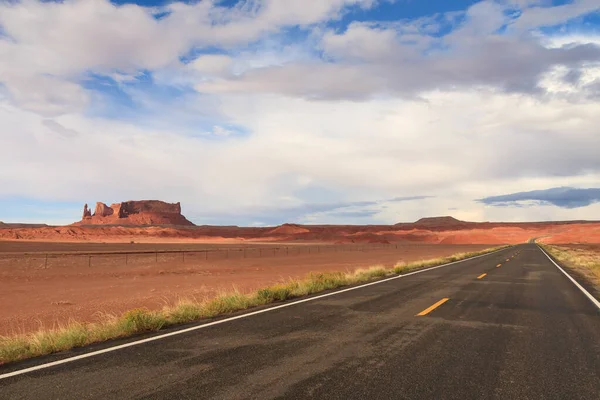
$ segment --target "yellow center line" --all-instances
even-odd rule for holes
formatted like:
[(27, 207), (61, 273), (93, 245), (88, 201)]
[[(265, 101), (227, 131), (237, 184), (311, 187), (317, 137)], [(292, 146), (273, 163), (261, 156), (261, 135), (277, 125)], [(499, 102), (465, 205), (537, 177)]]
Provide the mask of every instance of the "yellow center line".
[(506, 262), (509, 262), (510, 260), (511, 259), (506, 259)]
[(444, 303), (450, 299), (448, 298), (444, 298), (442, 299), (426, 309), (416, 315), (417, 316), (423, 316), (429, 313)]
[(501, 266), (503, 264), (499, 264), (496, 266), (497, 268)]
[(487, 273), (485, 273), (481, 274), (481, 275), (477, 277), (477, 279), (481, 279), (487, 275)]

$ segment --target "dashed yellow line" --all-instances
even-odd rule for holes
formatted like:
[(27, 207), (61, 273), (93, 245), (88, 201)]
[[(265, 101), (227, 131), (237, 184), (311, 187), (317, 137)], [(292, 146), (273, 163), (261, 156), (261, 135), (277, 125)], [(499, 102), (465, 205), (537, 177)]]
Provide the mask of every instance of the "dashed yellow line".
[(496, 266), (497, 268), (501, 266), (503, 264), (499, 264)]
[(510, 260), (511, 259), (506, 259), (506, 262), (509, 262)]
[(477, 277), (477, 279), (481, 279), (487, 275), (487, 273), (485, 273), (481, 274), (481, 275)]
[(450, 299), (448, 298), (444, 298), (442, 299), (431, 306), (427, 308), (421, 312), (415, 315), (418, 316), (422, 316), (426, 315), (444, 303)]

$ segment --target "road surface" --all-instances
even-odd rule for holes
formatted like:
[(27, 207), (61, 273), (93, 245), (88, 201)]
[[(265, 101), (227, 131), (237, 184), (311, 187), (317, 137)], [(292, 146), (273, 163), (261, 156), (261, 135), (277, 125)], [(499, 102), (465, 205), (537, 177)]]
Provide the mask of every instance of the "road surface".
[[(600, 399), (600, 313), (596, 306), (557, 269), (535, 244), (524, 244), (472, 260), (267, 312), (155, 341), (0, 380), (0, 399), (181, 399), (305, 399)], [(55, 356), (2, 367), (0, 374), (55, 360)]]

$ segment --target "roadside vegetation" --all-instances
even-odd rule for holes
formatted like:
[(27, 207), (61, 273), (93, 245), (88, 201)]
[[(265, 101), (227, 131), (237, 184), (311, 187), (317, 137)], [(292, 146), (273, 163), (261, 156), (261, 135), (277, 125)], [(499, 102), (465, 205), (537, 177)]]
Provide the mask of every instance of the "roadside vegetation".
[(565, 246), (549, 245), (541, 245), (546, 251), (565, 266), (579, 273), (591, 282), (595, 287), (597, 293), (600, 293), (600, 251), (596, 251), (585, 249)]
[(237, 292), (227, 293), (205, 301), (183, 300), (159, 310), (137, 309), (128, 311), (120, 316), (106, 315), (100, 323), (85, 323), (73, 322), (57, 329), (48, 329), (25, 335), (0, 336), (0, 364), (53, 353), (87, 345), (146, 332), (158, 331), (163, 328), (179, 324), (192, 322), (245, 310), (250, 308), (318, 293), (323, 291), (372, 281), (386, 277), (397, 276), (417, 269), (441, 265), (492, 252), (508, 246), (502, 246), (475, 252), (457, 254), (446, 257), (407, 263), (398, 263), (392, 268), (377, 266), (346, 272), (311, 273), (305, 279), (288, 281), (270, 286), (249, 294)]

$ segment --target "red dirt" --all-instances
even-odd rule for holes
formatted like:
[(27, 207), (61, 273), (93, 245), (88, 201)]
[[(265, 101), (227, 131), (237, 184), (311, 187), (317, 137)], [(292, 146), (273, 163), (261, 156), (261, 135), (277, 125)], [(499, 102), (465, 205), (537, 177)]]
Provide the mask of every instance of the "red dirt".
[[(310, 271), (337, 271), (381, 263), (390, 265), (402, 260), (406, 261), (447, 255), (458, 252), (484, 248), (494, 244), (517, 244), (535, 238), (546, 243), (600, 243), (600, 222), (478, 223), (459, 221), (451, 217), (429, 218), (412, 223), (361, 226), (349, 225), (305, 225), (287, 224), (277, 227), (250, 228), (231, 226), (173, 226), (181, 216), (179, 205), (160, 202), (124, 202), (108, 207), (104, 205), (96, 206), (96, 216), (85, 213), (84, 221), (103, 220), (102, 224), (95, 226), (80, 224), (60, 227), (0, 225), (0, 251), (48, 251), (54, 247), (58, 251), (100, 251), (137, 249), (178, 248), (188, 247), (196, 249), (232, 246), (241, 247), (243, 254), (250, 253), (249, 258), (230, 259), (230, 252), (221, 253), (228, 258), (213, 259), (213, 252), (208, 261), (200, 255), (172, 259), (155, 253), (139, 256), (125, 266), (122, 254), (100, 261), (95, 258), (91, 268), (88, 255), (77, 261), (47, 262), (21, 254), (11, 261), (0, 256), (0, 334), (33, 330), (41, 324), (47, 326), (74, 318), (85, 321), (95, 321), (98, 312), (118, 313), (131, 308), (142, 306), (157, 308), (180, 297), (206, 297), (235, 286), (244, 291), (251, 290), (291, 277), (298, 278)], [(281, 250), (273, 250), (273, 245), (287, 244), (296, 243), (295, 249), (309, 250), (309, 245), (342, 243), (352, 250), (283, 256)], [(273, 253), (270, 257), (256, 258), (259, 247)], [(125, 219), (130, 223), (150, 223), (154, 226), (121, 226)], [(106, 219), (116, 219), (120, 226), (106, 225)], [(371, 250), (391, 243), (388, 250)], [(356, 251), (360, 247), (372, 249), (366, 252)], [(159, 224), (168, 220), (168, 226)]]
[(596, 224), (592, 225), (573, 225), (567, 230), (550, 233), (547, 237), (543, 237), (539, 241), (544, 243), (553, 244), (582, 243), (600, 243), (600, 224)]
[[(281, 250), (275, 251), (273, 246), (264, 245), (259, 247), (265, 252), (273, 251), (278, 255), (258, 258), (256, 244), (253, 257), (242, 259), (239, 251), (234, 259), (233, 253), (226, 259), (222, 253), (219, 259), (206, 261), (202, 253), (186, 258), (183, 263), (177, 254), (175, 259), (155, 261), (155, 254), (138, 255), (126, 265), (122, 254), (107, 256), (101, 263), (95, 259), (91, 267), (87, 267), (87, 256), (83, 256), (80, 264), (52, 261), (45, 267), (44, 258), (21, 257), (17, 259), (0, 259), (0, 334), (8, 334), (33, 331), (42, 326), (49, 327), (74, 319), (80, 321), (96, 321), (102, 313), (119, 313), (137, 307), (159, 308), (180, 298), (192, 297), (199, 298), (211, 297), (221, 291), (231, 291), (234, 287), (241, 291), (249, 291), (291, 278), (302, 278), (309, 272), (342, 271), (379, 264), (391, 266), (397, 262), (439, 257), (489, 247), (488, 245), (428, 245), (410, 244), (394, 246), (371, 245), (355, 246), (340, 248), (322, 246), (319, 253), (306, 254), (307, 246), (298, 245), (289, 248), (289, 256)], [(124, 245), (104, 244), (104, 251), (113, 249), (121, 251)], [(61, 245), (56, 243), (55, 249), (77, 248), (75, 243)], [(47, 251), (53, 247), (51, 243), (41, 243), (39, 250)], [(91, 243), (80, 245), (96, 248)], [(14, 246), (11, 250), (24, 246)]]
[(183, 227), (169, 226), (151, 226), (147, 227), (131, 226), (78, 226), (0, 229), (0, 240), (67, 241), (90, 241), (125, 242), (129, 241), (144, 242), (194, 240), (221, 242), (285, 242), (294, 241), (344, 243), (386, 243), (409, 242), (470, 244), (521, 243), (533, 238), (541, 238), (546, 243), (600, 242), (600, 222), (573, 222), (571, 223), (465, 223), (459, 227), (437, 227), (428, 229), (412, 224), (389, 226), (327, 226), (305, 225), (285, 225), (275, 228), (255, 228), (204, 226)]

